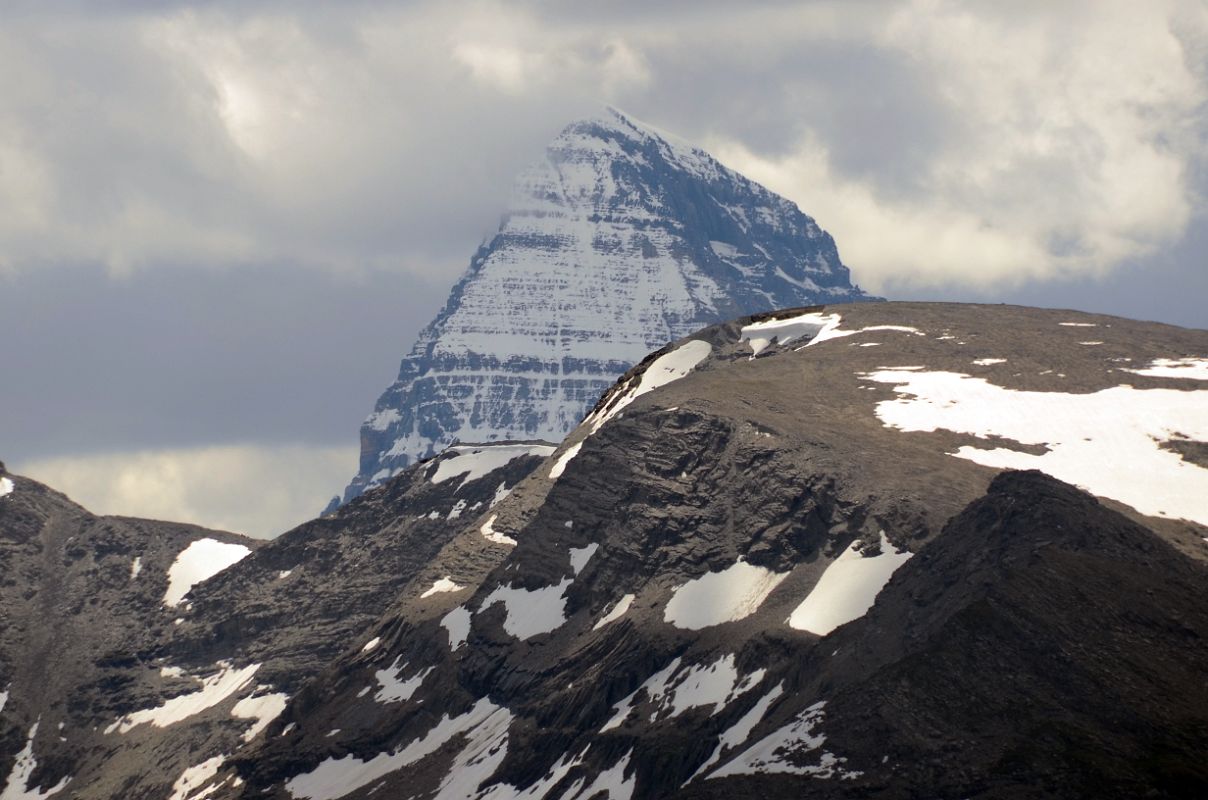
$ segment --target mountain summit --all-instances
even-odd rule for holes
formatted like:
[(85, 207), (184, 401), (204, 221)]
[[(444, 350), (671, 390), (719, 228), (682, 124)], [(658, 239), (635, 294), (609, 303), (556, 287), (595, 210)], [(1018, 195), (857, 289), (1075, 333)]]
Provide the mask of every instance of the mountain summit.
[(708, 154), (610, 108), (602, 116), (571, 123), (549, 145), (543, 160), (520, 175), (498, 233), (477, 252), (443, 308), (403, 360), (397, 381), (384, 392), (362, 427), (360, 469), (344, 494), (347, 501), (455, 441), (562, 440), (617, 377), (651, 351), (706, 325), (770, 308), (874, 300), (852, 284), (832, 238), (793, 203), (720, 164)]

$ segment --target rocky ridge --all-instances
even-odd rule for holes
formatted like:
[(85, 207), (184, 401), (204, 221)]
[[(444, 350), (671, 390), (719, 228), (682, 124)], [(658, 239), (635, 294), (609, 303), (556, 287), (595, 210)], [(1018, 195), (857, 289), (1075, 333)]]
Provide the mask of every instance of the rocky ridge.
[[(619, 381), (560, 447), (495, 507), (449, 536), (424, 575), (401, 587), (391, 607), (362, 634), (376, 646), (347, 649), (205, 787), (214, 797), (587, 798), (820, 796), (825, 797), (1197, 797), (1206, 789), (1208, 702), (1202, 683), (1208, 522), (1207, 471), (1170, 444), (1208, 441), (1206, 333), (1079, 313), (1008, 307), (892, 303), (795, 310), (708, 328), (651, 355)], [(433, 593), (438, 572), (457, 588)], [(1101, 446), (1127, 458), (1101, 459)]]

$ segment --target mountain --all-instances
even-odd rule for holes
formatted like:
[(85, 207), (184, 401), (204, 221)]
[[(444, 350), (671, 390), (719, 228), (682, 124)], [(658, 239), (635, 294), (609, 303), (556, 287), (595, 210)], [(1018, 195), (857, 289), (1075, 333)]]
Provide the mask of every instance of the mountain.
[[(787, 310), (708, 327), (652, 353), (624, 375), (556, 449), (536, 443), (466, 446), (413, 466), (327, 517), (302, 526), (193, 587), (178, 610), (147, 609), (146, 641), (113, 669), (107, 686), (81, 693), (61, 742), (14, 685), (20, 714), (0, 741), (0, 774), (28, 796), (46, 796), (68, 776), (71, 796), (150, 798), (551, 798), (1200, 798), (1208, 788), (1208, 386), (1208, 332), (1067, 311), (928, 303), (875, 303)], [(31, 484), (21, 479), (0, 504), (0, 535), (13, 537), (8, 516)]]
[(3, 800), (44, 796), (29, 789), (58, 787), (58, 796), (74, 796), (79, 764), (106, 760), (112, 748), (102, 729), (112, 721), (135, 673), (145, 663), (149, 669), (161, 643), (188, 606), (189, 592), (197, 583), (254, 552), (261, 542), (233, 534), (177, 523), (93, 515), (57, 492), (24, 477), (0, 476), (0, 774), (7, 779), (0, 786)]
[(0, 775), (1, 798), (183, 798), (230, 755), (246, 747), (287, 704), (390, 607), (400, 588), (428, 572), (432, 558), (467, 519), (490, 509), (555, 448), (539, 443), (501, 443), (488, 446), (454, 448), (324, 518), (311, 521), (268, 543), (180, 524), (93, 515), (42, 484), (17, 476), (0, 478), (0, 540)]
[(472, 566), (436, 556), (432, 566), (465, 589), (426, 596), (426, 581), (412, 582), (372, 630), (382, 640), (372, 652), (348, 651), (291, 709), (290, 728), (272, 724), (261, 747), (236, 759), (220, 780), (244, 781), (232, 797), (321, 798), (985, 797), (1202, 797), (1208, 789), (1208, 693), (1201, 677), (1208, 664), (1208, 473), (1202, 457), (1208, 431), (1208, 333), (1073, 312), (1006, 307), (887, 303), (799, 310), (709, 328), (653, 354), (621, 379), (558, 450), (489, 514), (461, 530), (448, 553), (481, 547), (485, 531), (517, 543)]
[(716, 162), (710, 155), (611, 109), (603, 117), (571, 123), (548, 147), (543, 161), (519, 176), (499, 232), (475, 254), (440, 314), (424, 330), (401, 365), (397, 381), (384, 392), (362, 427), (360, 471), (345, 490), (345, 501), (456, 440), (476, 442), (535, 438), (559, 442), (617, 377), (651, 351), (706, 325), (772, 308), (873, 299), (854, 286), (831, 237), (792, 203)]

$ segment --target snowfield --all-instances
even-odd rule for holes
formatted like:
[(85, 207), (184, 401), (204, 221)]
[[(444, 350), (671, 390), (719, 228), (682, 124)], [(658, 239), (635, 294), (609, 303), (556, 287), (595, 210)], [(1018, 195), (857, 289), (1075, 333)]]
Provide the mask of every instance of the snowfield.
[(1043, 445), (1048, 451), (1037, 455), (1003, 447), (962, 446), (952, 455), (991, 467), (1022, 470), (1038, 469), (1095, 494), (1125, 503), (1146, 515), (1186, 519), (1208, 525), (1208, 471), (1162, 445), (1176, 440), (1208, 441), (1208, 390), (1140, 389), (1122, 385), (1087, 394), (1011, 390), (962, 373), (889, 368), (861, 375), (862, 379), (892, 385), (899, 398), (878, 403), (874, 412), (886, 426), (909, 432), (945, 430), (984, 438), (998, 435), (1026, 445)]
[(897, 552), (881, 532), (881, 552), (875, 556), (866, 556), (857, 550), (855, 541), (828, 566), (808, 596), (793, 612), (787, 621), (791, 627), (824, 636), (841, 625), (863, 616), (873, 604), (877, 595), (899, 567), (913, 555), (908, 552)]
[(252, 551), (244, 545), (221, 542), (211, 538), (203, 538), (194, 541), (178, 554), (168, 571), (169, 586), (163, 600), (164, 604), (171, 607), (178, 605), (183, 598), (194, 585), (210, 578), (249, 555)]
[(778, 573), (740, 561), (720, 572), (709, 572), (676, 588), (664, 611), (664, 621), (680, 628), (695, 630), (745, 618), (755, 612), (763, 601), (789, 573)]

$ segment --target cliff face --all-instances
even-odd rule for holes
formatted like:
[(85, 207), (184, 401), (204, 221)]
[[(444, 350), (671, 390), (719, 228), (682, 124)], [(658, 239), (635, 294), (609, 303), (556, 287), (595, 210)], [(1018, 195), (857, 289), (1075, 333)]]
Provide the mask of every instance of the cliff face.
[(771, 308), (872, 299), (853, 286), (831, 238), (793, 204), (714, 161), (709, 155), (611, 110), (606, 116), (570, 124), (548, 147), (545, 160), (520, 176), (498, 234), (477, 253), (438, 317), (426, 328), (361, 430), (361, 470), (345, 492), (345, 501), (456, 440), (475, 442), (536, 438), (559, 441), (618, 376), (652, 350), (709, 324)]

